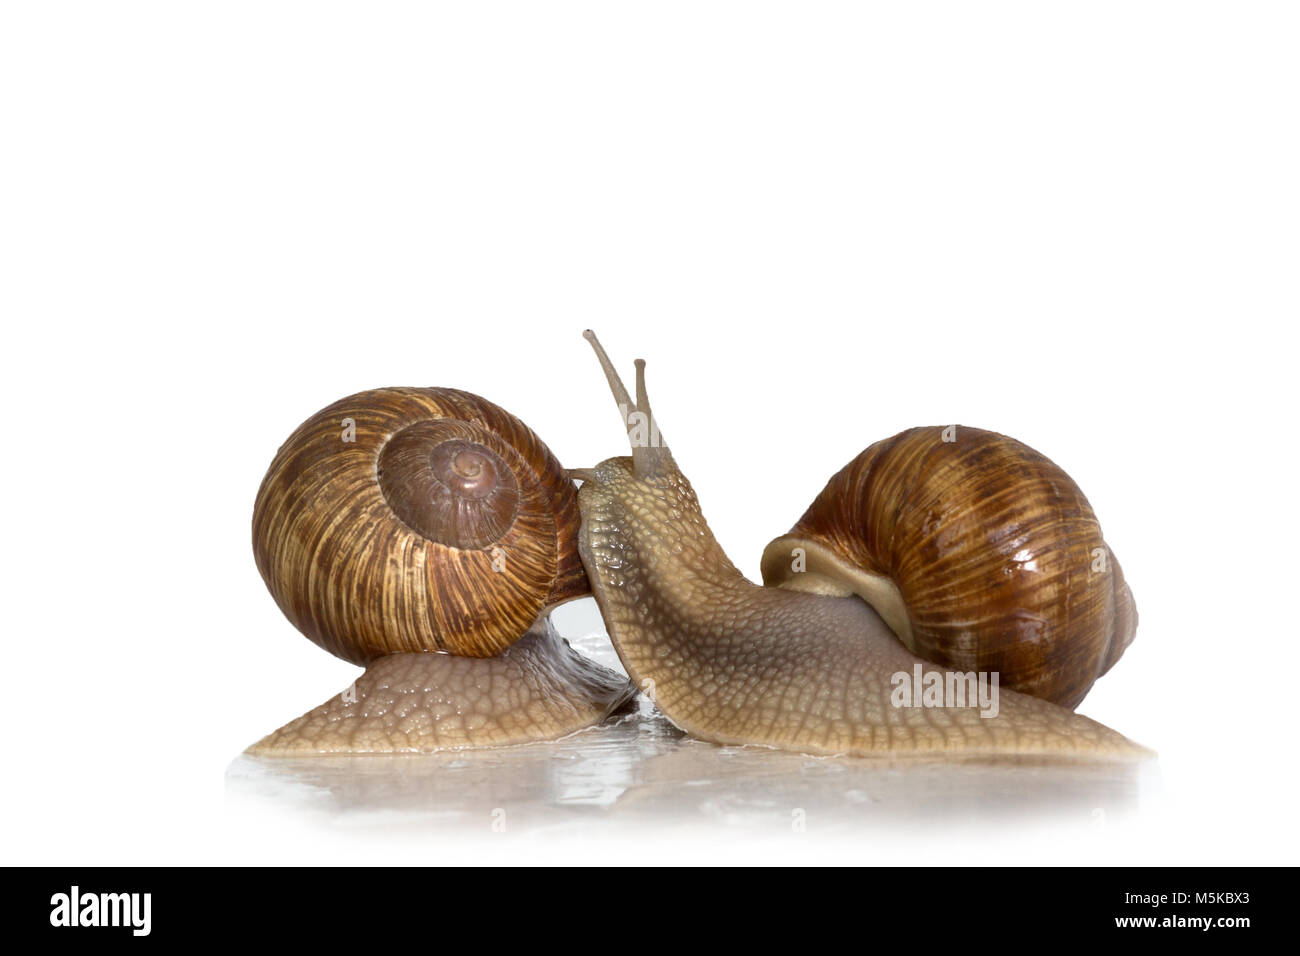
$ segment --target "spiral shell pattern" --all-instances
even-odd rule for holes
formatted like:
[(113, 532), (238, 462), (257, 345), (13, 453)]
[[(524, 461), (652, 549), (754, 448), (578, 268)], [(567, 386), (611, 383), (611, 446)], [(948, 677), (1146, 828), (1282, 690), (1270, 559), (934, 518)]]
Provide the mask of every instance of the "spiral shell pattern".
[(275, 601), (296, 628), (332, 654), (361, 665), (387, 654), (437, 650), (470, 657), (494, 657), (524, 634), (545, 606), (589, 593), (575, 541), (580, 522), (575, 485), (535, 432), (500, 407), (472, 393), (446, 388), (385, 388), (358, 393), (328, 406), (304, 422), (280, 448), (261, 485), (254, 508), (253, 541), (256, 563)]
[(788, 555), (801, 542), (813, 542), (829, 549), (843, 566), (892, 582), (906, 608), (906, 625), (894, 630), (912, 652), (939, 665), (963, 671), (999, 672), (1002, 685), (1074, 708), (1134, 638), (1138, 618), (1132, 595), (1087, 498), (1064, 471), (1043, 455), (1010, 437), (960, 425), (946, 442), (943, 427), (914, 428), (872, 445), (834, 476), (788, 535), (778, 538), (764, 551), (763, 574), (767, 584), (799, 586)]

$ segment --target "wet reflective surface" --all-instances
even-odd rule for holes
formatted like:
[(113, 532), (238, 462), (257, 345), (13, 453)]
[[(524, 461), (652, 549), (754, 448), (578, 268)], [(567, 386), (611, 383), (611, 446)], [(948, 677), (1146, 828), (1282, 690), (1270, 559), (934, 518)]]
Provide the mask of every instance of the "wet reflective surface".
[(336, 815), (396, 822), (403, 819), (440, 830), (481, 832), (496, 822), (514, 831), (575, 825), (618, 828), (694, 826), (772, 829), (815, 819), (820, 832), (936, 822), (954, 823), (1029, 816), (1066, 818), (1082, 823), (1121, 816), (1137, 809), (1148, 765), (1133, 763), (1056, 764), (1030, 761), (874, 760), (858, 758), (817, 758), (762, 749), (722, 747), (688, 738), (642, 702), (643, 709), (558, 741), (496, 749), (417, 755), (269, 759), (240, 756), (226, 772), (230, 795)]
[[(696, 830), (737, 835), (813, 830), (823, 835), (889, 833), (937, 825), (1022, 821), (1063, 822), (1085, 828), (1128, 817), (1159, 782), (1156, 762), (1071, 762), (1034, 759), (901, 759), (813, 757), (753, 747), (723, 747), (686, 737), (642, 699), (637, 710), (563, 739), (511, 747), (420, 755), (376, 755), (281, 758), (238, 757), (226, 771), (227, 796), (253, 807), (319, 816), (328, 822), (383, 829), (411, 827), (426, 835), (470, 835), (498, 831), (592, 835)], [(571, 641), (579, 651), (609, 666), (619, 666), (603, 633), (589, 629)]]

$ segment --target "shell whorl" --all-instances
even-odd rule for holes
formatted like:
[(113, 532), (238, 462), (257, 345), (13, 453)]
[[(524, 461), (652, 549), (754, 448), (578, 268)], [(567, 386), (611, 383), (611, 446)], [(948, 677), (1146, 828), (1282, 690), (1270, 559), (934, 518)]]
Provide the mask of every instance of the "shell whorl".
[(377, 474), (380, 488), (392, 509), (408, 526), (433, 542), (462, 549), (478, 549), (498, 544), (514, 523), (520, 512), (520, 486), (511, 469), (510, 451), (490, 436), (478, 435), (479, 427), (446, 419), (418, 422), (400, 430), (385, 443), (378, 457)]
[[(766, 584), (801, 587), (789, 555), (804, 542), (827, 549), (827, 564), (860, 570), (861, 575), (844, 586), (874, 604), (911, 652), (945, 667), (999, 673), (1003, 685), (1073, 708), (1121, 655), (1135, 634), (1137, 614), (1132, 595), (1087, 499), (1072, 479), (1049, 459), (1013, 438), (959, 425), (952, 441), (944, 441), (942, 427), (913, 428), (870, 446), (831, 479), (790, 533), (773, 541), (764, 552), (763, 574)], [(901, 599), (894, 622), (884, 606)]]
[(253, 541), (257, 566), (279, 607), (299, 630), (330, 653), (362, 665), (390, 653), (436, 651), (479, 657), (495, 656), (522, 636), (545, 606), (589, 592), (575, 542), (580, 520), (575, 487), (556, 458), (531, 429), (497, 405), (468, 392), (443, 388), (386, 388), (357, 393), (332, 404), (305, 421), (280, 448), (261, 485), (254, 508)]

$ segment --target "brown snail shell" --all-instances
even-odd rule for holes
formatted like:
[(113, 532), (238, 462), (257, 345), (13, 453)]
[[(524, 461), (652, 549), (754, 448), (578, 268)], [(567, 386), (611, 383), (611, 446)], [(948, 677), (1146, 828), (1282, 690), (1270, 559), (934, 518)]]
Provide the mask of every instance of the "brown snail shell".
[(553, 454), (528, 426), (492, 402), (467, 392), (446, 388), (385, 388), (361, 392), (336, 402), (307, 419), (280, 448), (261, 485), (254, 508), (253, 543), (257, 566), (280, 608), (298, 629), (331, 654), (362, 665), (388, 654), (438, 651), (470, 657), (493, 657), (522, 637), (545, 607), (589, 593), (576, 545), (579, 516), (575, 485)]
[(768, 544), (761, 564), (765, 584), (829, 594), (857, 594), (872, 605), (909, 650), (928, 661), (961, 671), (999, 672), (1003, 685), (1073, 709), (1132, 641), (1138, 620), (1133, 597), (1089, 503), (1074, 481), (1048, 458), (1011, 437), (959, 425), (945, 439), (943, 427), (913, 428), (871, 445), (834, 476), (789, 533)]

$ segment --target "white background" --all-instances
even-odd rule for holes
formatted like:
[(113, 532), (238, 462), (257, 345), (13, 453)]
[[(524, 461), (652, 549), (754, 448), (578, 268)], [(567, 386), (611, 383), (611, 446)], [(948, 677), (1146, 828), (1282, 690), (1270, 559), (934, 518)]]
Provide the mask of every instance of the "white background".
[[(1300, 252), (1300, 31), (1294, 5), (1261, 3), (658, 3), (5, 4), (0, 17), (0, 311), (4, 332), (4, 713), (3, 862), (64, 864), (545, 858), (535, 844), (417, 852), (230, 806), (222, 775), (243, 746), (343, 687), (357, 671), (298, 637), (265, 592), (248, 545), (253, 493), (278, 444), (310, 413), (344, 394), (379, 385), (453, 385), (481, 393), (523, 417), (573, 468), (624, 452), (622, 432), (581, 329), (593, 326), (622, 368), (645, 356), (658, 417), (723, 546), (752, 578), (765, 542), (788, 529), (830, 475), (868, 443), (915, 424), (965, 423), (1010, 433), (1056, 459), (1088, 494), (1134, 589), (1142, 617), (1137, 642), (1079, 709), (1160, 752), (1161, 801), (1119, 832), (1054, 835), (995, 848), (1000, 862), (1295, 862), (1296, 522), (1295, 340)], [(880, 859), (869, 848), (786, 843), (732, 857)], [(709, 860), (710, 845), (646, 839), (641, 860)], [(969, 842), (918, 843), (907, 858), (963, 861)], [(600, 859), (609, 847), (576, 840), (563, 859)]]

